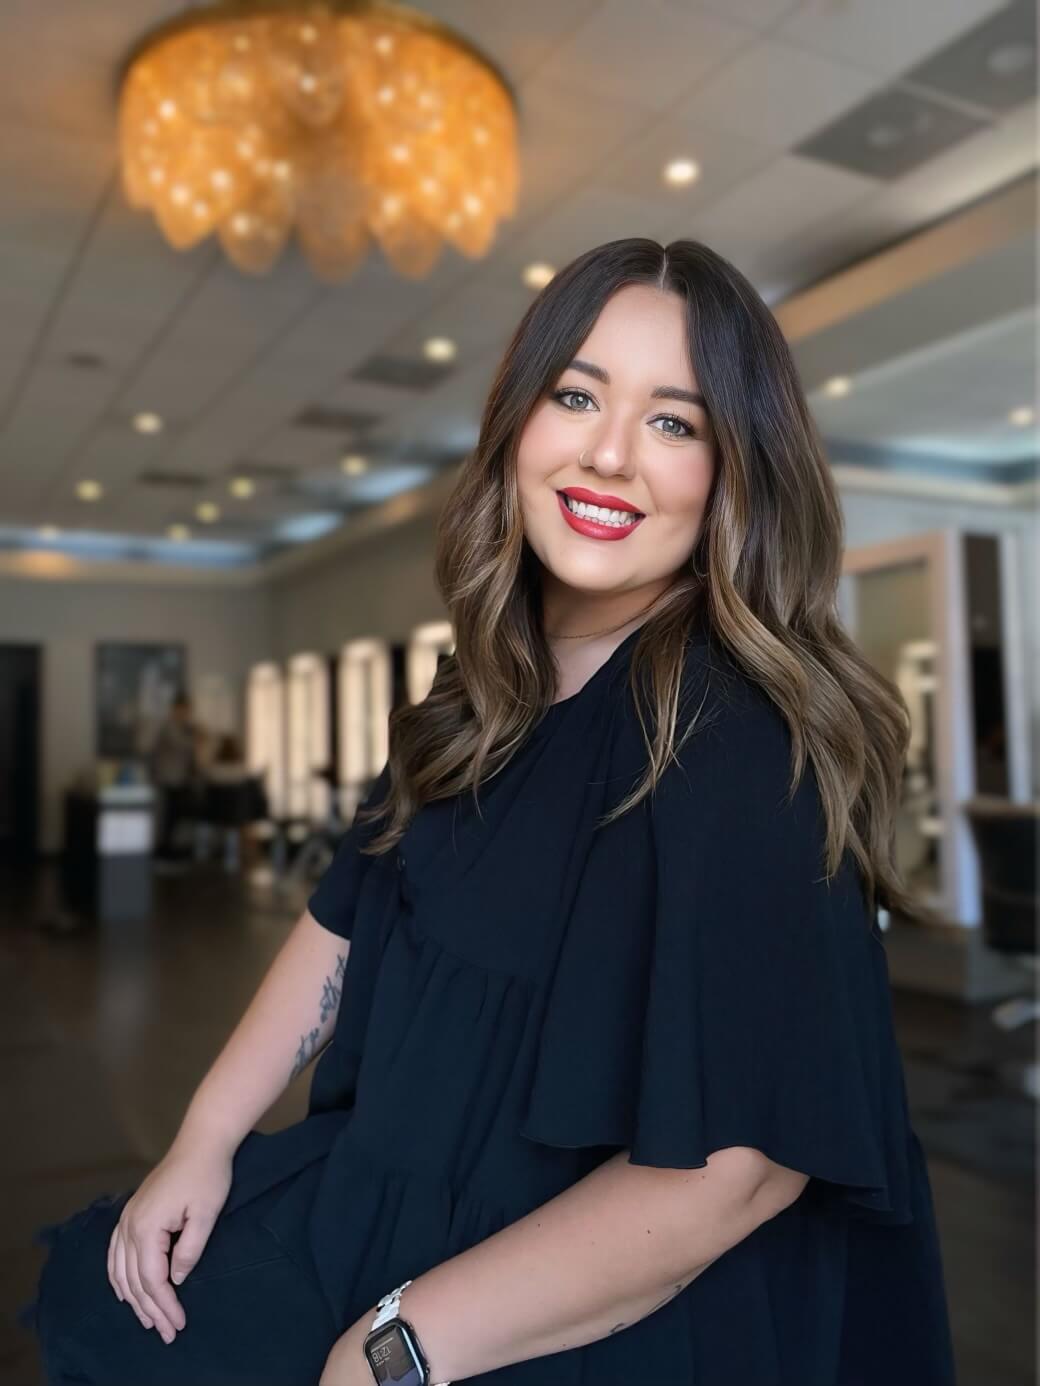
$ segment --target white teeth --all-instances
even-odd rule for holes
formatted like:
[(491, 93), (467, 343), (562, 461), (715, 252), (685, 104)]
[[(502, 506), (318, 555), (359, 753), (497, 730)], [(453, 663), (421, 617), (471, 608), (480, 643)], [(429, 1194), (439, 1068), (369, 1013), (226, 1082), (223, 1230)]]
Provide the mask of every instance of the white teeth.
[(632, 524), (638, 518), (635, 513), (608, 509), (576, 501), (567, 494), (563, 493), (564, 500), (569, 509), (580, 516), (588, 518), (600, 523), (620, 527)]

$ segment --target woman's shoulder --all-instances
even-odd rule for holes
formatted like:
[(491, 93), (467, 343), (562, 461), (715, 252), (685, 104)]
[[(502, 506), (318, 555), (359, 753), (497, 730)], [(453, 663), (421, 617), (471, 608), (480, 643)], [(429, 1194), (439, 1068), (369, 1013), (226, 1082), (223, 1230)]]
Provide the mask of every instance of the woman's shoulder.
[(819, 793), (812, 761), (807, 759), (792, 796), (793, 736), (785, 714), (761, 685), (716, 637), (691, 642), (684, 654), (676, 711), (673, 753), (666, 760), (654, 793), (655, 815), (724, 819), (746, 831), (764, 830), (796, 798), (802, 824), (811, 823), (818, 815)]
[[(647, 807), (655, 815), (709, 812), (711, 803), (781, 805), (789, 791), (792, 765), (792, 736), (785, 717), (763, 688), (741, 665), (717, 637), (692, 638), (683, 653), (676, 706), (672, 753), (666, 758)], [(611, 757), (615, 778), (628, 792), (646, 776), (657, 725), (657, 714), (646, 682), (635, 685), (626, 677), (621, 699), (622, 713), (615, 727)], [(802, 776), (802, 795), (814, 795), (811, 770)]]
[(680, 681), (677, 734), (681, 734), (693, 719), (703, 735), (716, 739), (748, 736), (763, 737), (777, 744), (790, 745), (790, 730), (784, 715), (760, 682), (740, 664), (733, 652), (715, 634), (691, 639), (685, 651)]

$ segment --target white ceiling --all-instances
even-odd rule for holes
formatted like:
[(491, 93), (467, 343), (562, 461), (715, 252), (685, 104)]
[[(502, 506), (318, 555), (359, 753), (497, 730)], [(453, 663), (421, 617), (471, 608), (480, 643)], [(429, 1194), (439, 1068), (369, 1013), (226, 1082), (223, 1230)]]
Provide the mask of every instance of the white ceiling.
[(822, 390), (812, 393), (814, 414), (824, 434), (834, 440), (852, 440), (866, 448), (884, 448), (893, 456), (904, 454), (941, 461), (949, 476), (959, 470), (975, 473), (983, 456), (989, 469), (998, 473), (1004, 464), (1020, 462), (1029, 447), (1028, 431), (1014, 425), (1007, 417), (1009, 400), (1026, 404), (1033, 398), (1037, 375), (1038, 316), (1034, 304), (1021, 310), (857, 373), (855, 390), (843, 399), (831, 399)]
[[(532, 296), (518, 276), (532, 259), (561, 265), (578, 252), (622, 234), (705, 239), (749, 275), (770, 304), (1036, 167), (1036, 101), (1025, 101), (1005, 113), (962, 105), (983, 127), (911, 173), (886, 182), (793, 152), (792, 148), (1000, 9), (999, 0), (591, 0), (531, 0), (514, 7), (473, 0), (439, 0), (421, 6), (483, 47), (514, 83), (521, 115), (520, 214), (501, 228), (490, 255), (474, 262), (447, 250), (425, 281), (403, 280), (374, 254), (351, 279), (333, 289), (314, 280), (293, 251), (263, 280), (238, 274), (211, 242), (183, 254), (169, 249), (149, 216), (128, 209), (118, 183), (115, 134), (116, 81), (121, 60), (145, 31), (189, 5), (154, 0), (5, 0), (0, 15), (0, 509), (3, 532), (45, 525), (154, 537), (205, 498), (219, 501), (226, 520), (203, 529), (206, 540), (264, 541), (278, 521), (349, 501), (379, 499), (373, 476), (352, 483), (337, 467), (350, 436), (294, 427), (292, 419), (309, 404), (374, 411), (382, 418), (373, 436), (402, 486), (426, 476), (410, 452), (459, 453), (472, 442), (496, 360)], [(968, 344), (959, 341), (901, 370), (875, 370), (865, 391), (818, 406), (825, 431), (849, 442), (921, 449), (952, 458), (1000, 461), (1036, 451), (1036, 434), (1008, 436), (1004, 418), (1032, 379), (1019, 358), (1036, 326), (1030, 314)], [(458, 341), (457, 368), (442, 384), (422, 393), (349, 381), (350, 370), (375, 352), (417, 356), (422, 340), (436, 333)], [(255, 499), (237, 502), (226, 493), (229, 473), (254, 461), (287, 466), (301, 479), (298, 495), (261, 480)], [(150, 468), (204, 475), (207, 484), (195, 492), (143, 486), (137, 474)], [(684, 190), (662, 185), (661, 164), (681, 154), (698, 160), (702, 177)], [(168, 421), (162, 434), (144, 438), (128, 426), (138, 410), (155, 410)], [(105, 484), (105, 500), (90, 507), (75, 499), (74, 484), (86, 476)], [(94, 370), (69, 363), (77, 353), (101, 359)]]

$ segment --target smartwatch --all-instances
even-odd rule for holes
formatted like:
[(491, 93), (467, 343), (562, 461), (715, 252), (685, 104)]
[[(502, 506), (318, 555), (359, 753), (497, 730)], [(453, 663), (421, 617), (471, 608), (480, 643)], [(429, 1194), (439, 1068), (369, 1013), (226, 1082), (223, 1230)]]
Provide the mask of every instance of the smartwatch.
[(400, 1316), (400, 1299), (403, 1292), (412, 1281), (408, 1280), (378, 1301), (376, 1317), (364, 1342), (364, 1352), (377, 1386), (451, 1386), (451, 1382), (432, 1383), (427, 1360), (413, 1326)]

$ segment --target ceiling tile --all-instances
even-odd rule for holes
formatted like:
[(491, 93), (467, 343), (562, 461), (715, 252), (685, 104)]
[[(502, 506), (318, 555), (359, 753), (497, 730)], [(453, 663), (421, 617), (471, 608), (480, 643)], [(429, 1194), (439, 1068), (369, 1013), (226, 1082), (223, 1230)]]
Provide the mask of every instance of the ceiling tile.
[[(5, 42), (0, 50), (0, 117), (10, 140), (10, 126), (16, 125), (24, 129), (65, 135), (85, 144), (90, 140), (111, 150), (114, 146), (117, 121), (117, 107), (112, 60), (92, 58), (62, 44), (56, 43), (40, 32), (40, 14), (37, 6), (36, 32), (31, 38), (27, 29), (11, 32), (4, 23)], [(54, 20), (48, 15), (48, 26)]]
[[(801, 0), (694, 0), (697, 8), (717, 14), (730, 21), (760, 31), (766, 31), (774, 27), (785, 17), (796, 9)], [(691, 0), (665, 0), (682, 13), (688, 13), (691, 6)]]
[(887, 76), (895, 76), (998, 10), (1006, 0), (913, 0), (845, 0), (839, 5), (830, 0), (804, 0), (798, 9), (780, 24), (774, 35), (807, 48)]
[(698, 120), (777, 150), (788, 148), (851, 107), (877, 85), (877, 78), (845, 62), (821, 57), (773, 39), (762, 39), (736, 56), (725, 68), (683, 101), (670, 114), (693, 131)]
[(602, 6), (602, 0), (526, 0), (522, 6), (489, 4), (484, 0), (433, 0), (422, 8), (450, 26), (488, 55), (513, 83), (522, 79), (547, 58), (579, 26), (589, 21)]
[[(186, 9), (182, 0), (99, 0), (86, 4), (81, 0), (47, 0), (46, 15), (47, 22), (46, 39), (48, 45), (59, 47), (81, 58), (88, 56), (110, 65), (121, 61), (132, 45), (150, 29)], [(4, 0), (4, 29), (10, 37), (24, 43), (40, 41), (41, 16), (38, 0)]]
[(643, 0), (637, 5), (628, 0), (608, 0), (540, 65), (536, 74), (543, 80), (568, 85), (577, 104), (590, 92), (599, 100), (618, 100), (658, 113), (730, 59), (753, 38), (747, 29), (705, 12), (688, 9), (682, 12), (657, 0)]
[(4, 138), (0, 145), (0, 229), (6, 242), (30, 241), (35, 245), (66, 249), (82, 235), (99, 200), (114, 178), (114, 161), (110, 150), (88, 141), (39, 129), (17, 128), (5, 123)]
[[(714, 125), (702, 117), (687, 118), (673, 110), (653, 123), (649, 129), (630, 140), (596, 176), (595, 184), (646, 202), (654, 225), (665, 225), (676, 218), (707, 207), (734, 186), (776, 158), (775, 148)], [(677, 188), (665, 184), (662, 175), (665, 164), (676, 158), (689, 158), (699, 165), (698, 177), (691, 183)]]
[[(771, 247), (781, 248), (789, 237), (807, 235), (818, 221), (870, 195), (876, 187), (873, 181), (793, 156), (785, 156), (742, 182), (705, 211), (693, 215), (685, 227), (681, 221), (671, 228), (672, 236), (689, 235), (706, 242), (750, 277), (762, 272), (763, 258)], [(762, 236), (761, 227), (768, 227), (769, 236)]]

